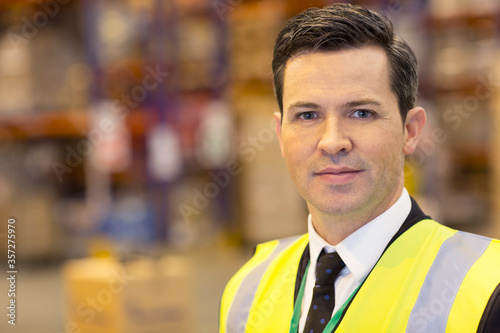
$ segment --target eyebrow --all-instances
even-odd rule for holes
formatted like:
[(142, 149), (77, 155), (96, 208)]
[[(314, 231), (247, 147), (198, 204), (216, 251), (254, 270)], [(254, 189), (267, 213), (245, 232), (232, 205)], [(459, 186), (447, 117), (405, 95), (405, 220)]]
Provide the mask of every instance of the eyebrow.
[(381, 106), (381, 103), (375, 99), (367, 98), (366, 99), (356, 100), (343, 104), (343, 107), (346, 108), (351, 108), (360, 106), (365, 105), (372, 105)]
[(315, 103), (311, 102), (303, 102), (299, 101), (294, 103), (287, 108), (289, 112), (297, 109), (310, 109), (317, 110), (321, 109), (321, 106)]
[[(342, 108), (351, 108), (360, 106), (365, 105), (372, 105), (381, 106), (380, 102), (374, 99), (369, 98), (365, 98), (365, 99), (356, 100), (345, 103), (342, 106)], [(305, 102), (299, 101), (294, 103), (288, 107), (288, 111), (292, 111), (298, 109), (305, 109), (318, 110), (322, 108), (321, 106), (315, 103), (311, 102)]]

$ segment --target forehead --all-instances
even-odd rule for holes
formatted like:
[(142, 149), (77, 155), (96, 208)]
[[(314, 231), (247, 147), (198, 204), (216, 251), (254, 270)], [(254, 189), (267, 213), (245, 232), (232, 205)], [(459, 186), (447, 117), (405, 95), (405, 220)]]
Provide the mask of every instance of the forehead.
[(359, 98), (378, 98), (382, 100), (396, 101), (396, 97), (390, 86), (388, 57), (382, 48), (371, 47), (355, 48), (337, 51), (331, 51), (299, 54), (293, 57), (287, 62), (284, 74), (283, 87), (283, 97), (284, 107), (298, 99), (345, 99)]

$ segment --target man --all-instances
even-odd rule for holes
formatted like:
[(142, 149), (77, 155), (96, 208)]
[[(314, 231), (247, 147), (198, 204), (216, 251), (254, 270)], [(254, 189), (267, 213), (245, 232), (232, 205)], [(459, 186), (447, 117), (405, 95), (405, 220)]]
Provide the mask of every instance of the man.
[(500, 332), (500, 241), (449, 229), (433, 221), (423, 213), (405, 189), (403, 171), (405, 156), (414, 152), (426, 120), (425, 110), (414, 106), (417, 92), (418, 79), (415, 55), (407, 44), (393, 33), (391, 23), (372, 11), (347, 4), (337, 4), (323, 9), (310, 9), (291, 19), (277, 37), (273, 61), (274, 84), (280, 111), (275, 116), (281, 150), (293, 182), (309, 208), (308, 233), (300, 237), (274, 241), (259, 245), (253, 257), (228, 283), (221, 302), (221, 332), (496, 332)]

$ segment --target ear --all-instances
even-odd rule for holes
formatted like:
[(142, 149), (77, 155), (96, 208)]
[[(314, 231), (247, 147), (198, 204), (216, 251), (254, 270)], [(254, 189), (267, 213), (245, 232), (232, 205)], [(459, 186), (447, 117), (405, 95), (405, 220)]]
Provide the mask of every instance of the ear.
[(416, 148), (423, 129), (426, 122), (426, 113), (424, 109), (420, 107), (416, 107), (408, 111), (405, 124), (405, 139), (403, 148), (403, 152), (408, 155), (414, 152)]
[(282, 117), (280, 112), (276, 112), (273, 114), (275, 121), (275, 129), (278, 137), (281, 153), (281, 154), (284, 158), (284, 154), (282, 140), (281, 135), (282, 123), (281, 119)]

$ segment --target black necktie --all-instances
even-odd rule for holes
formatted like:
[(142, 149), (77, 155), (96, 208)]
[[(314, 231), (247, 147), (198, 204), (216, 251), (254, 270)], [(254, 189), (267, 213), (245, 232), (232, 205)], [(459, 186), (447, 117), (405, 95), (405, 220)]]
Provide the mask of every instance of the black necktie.
[(304, 329), (304, 333), (321, 333), (324, 329), (331, 318), (333, 310), (335, 306), (335, 298), (334, 283), (339, 273), (345, 265), (337, 252), (331, 253), (327, 253), (323, 250), (320, 254), (317, 262), (316, 271), (316, 283), (314, 287), (312, 299)]

